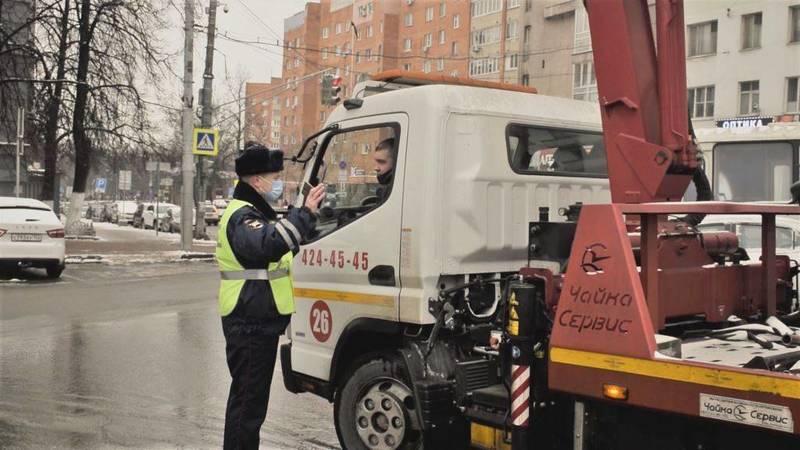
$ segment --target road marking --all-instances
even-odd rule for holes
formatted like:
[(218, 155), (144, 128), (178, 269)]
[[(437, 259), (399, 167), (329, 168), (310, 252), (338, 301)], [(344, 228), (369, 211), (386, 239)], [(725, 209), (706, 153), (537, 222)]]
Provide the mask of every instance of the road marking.
[(800, 380), (785, 379), (772, 375), (759, 375), (728, 370), (703, 367), (686, 363), (665, 362), (561, 348), (553, 347), (550, 353), (551, 362), (645, 376), (661, 379), (718, 387), (742, 391), (752, 391), (772, 394), (788, 398), (800, 399)]

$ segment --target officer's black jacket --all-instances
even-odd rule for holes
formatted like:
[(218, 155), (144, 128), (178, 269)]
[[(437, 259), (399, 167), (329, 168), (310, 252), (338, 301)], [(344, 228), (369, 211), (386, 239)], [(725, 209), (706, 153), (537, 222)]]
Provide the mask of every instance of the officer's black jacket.
[[(234, 191), (234, 198), (250, 203), (252, 207), (244, 206), (233, 213), (228, 222), (226, 235), (235, 257), (245, 269), (265, 269), (268, 263), (277, 262), (290, 250), (296, 255), (301, 244), (291, 232), (288, 233), (291, 246), (277, 229), (274, 222), (279, 218), (264, 198), (245, 182), (239, 182)], [(244, 284), (235, 308), (224, 320), (233, 332), (261, 334), (282, 334), (289, 322), (290, 316), (279, 315), (267, 280), (247, 280)], [(285, 218), (299, 231), (304, 241), (314, 231), (316, 216), (306, 208), (290, 208)]]

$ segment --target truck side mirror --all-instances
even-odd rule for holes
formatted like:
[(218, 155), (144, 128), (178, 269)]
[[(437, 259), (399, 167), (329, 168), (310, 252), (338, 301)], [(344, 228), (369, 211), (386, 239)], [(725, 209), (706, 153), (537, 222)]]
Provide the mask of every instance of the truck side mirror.
[(791, 203), (796, 204), (800, 204), (800, 181), (793, 183), (790, 188), (791, 197), (792, 197)]

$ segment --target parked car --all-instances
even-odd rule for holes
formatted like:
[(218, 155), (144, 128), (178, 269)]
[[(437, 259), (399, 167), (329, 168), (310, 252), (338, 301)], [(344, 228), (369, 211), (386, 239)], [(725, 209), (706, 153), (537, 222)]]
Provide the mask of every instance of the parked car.
[(16, 266), (45, 268), (49, 278), (59, 278), (65, 267), (65, 235), (63, 225), (49, 206), (40, 201), (27, 198), (0, 197), (0, 264), (8, 266)]
[[(735, 233), (739, 239), (739, 246), (745, 250), (751, 260), (756, 261), (761, 257), (761, 215), (717, 215), (708, 217), (697, 227), (702, 231), (729, 231)], [(800, 219), (793, 216), (776, 216), (776, 253), (786, 255), (795, 260), (800, 260)]]
[[(168, 208), (165, 218), (160, 222), (160, 230), (165, 232), (169, 232), (178, 233), (181, 231), (181, 208), (179, 207)], [(196, 223), (195, 209), (193, 207), (192, 222), (193, 227)]]
[[(166, 218), (168, 210), (172, 208), (178, 208), (178, 206), (170, 203), (158, 203), (158, 206), (154, 203), (147, 203), (145, 207), (142, 216), (142, 224), (143, 228), (149, 228), (153, 229), (160, 224), (160, 222)], [(156, 213), (156, 206), (158, 210)]]
[(213, 200), (212, 204), (217, 208), (220, 218), (223, 214), (229, 203), (229, 201), (224, 199), (218, 198), (220, 199), (217, 199)]
[(217, 208), (210, 202), (206, 202), (203, 206), (204, 214), (205, 221), (207, 225), (212, 225), (216, 226), (219, 222), (220, 214)]
[(131, 219), (131, 226), (135, 228), (143, 228), (143, 216), (145, 204), (141, 203), (138, 203), (134, 212)]
[(136, 201), (116, 201), (113, 205), (113, 219), (112, 221), (120, 225), (127, 224), (132, 224), (134, 215), (137, 209), (138, 205)]

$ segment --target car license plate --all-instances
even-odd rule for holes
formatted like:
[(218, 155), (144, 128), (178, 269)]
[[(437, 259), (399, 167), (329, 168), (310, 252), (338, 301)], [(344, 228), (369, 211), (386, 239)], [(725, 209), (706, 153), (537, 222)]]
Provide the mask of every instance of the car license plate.
[(28, 233), (11, 233), (11, 241), (20, 242), (41, 242), (42, 238), (42, 234)]

